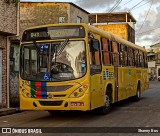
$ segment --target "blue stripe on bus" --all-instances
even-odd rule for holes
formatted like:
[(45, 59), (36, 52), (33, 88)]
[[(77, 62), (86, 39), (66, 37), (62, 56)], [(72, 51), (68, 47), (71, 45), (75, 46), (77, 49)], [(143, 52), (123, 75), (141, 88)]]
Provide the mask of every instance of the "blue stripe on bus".
[(45, 87), (43, 86), (46, 86), (46, 82), (42, 82), (41, 85), (41, 86)]

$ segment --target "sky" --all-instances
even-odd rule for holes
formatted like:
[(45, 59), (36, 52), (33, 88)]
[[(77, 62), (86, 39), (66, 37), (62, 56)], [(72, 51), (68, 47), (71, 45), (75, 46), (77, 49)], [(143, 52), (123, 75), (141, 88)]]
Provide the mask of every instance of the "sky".
[(120, 3), (119, 4), (112, 12), (124, 12), (129, 11), (137, 21), (135, 30), (136, 32), (136, 44), (141, 45), (139, 46), (144, 46), (147, 48), (151, 45), (160, 42), (160, 0), (55, 0), (22, 0), (20, 1), (25, 1), (40, 2), (38, 1), (45, 2), (72, 2), (77, 5), (84, 9), (90, 13), (106, 13), (111, 10), (116, 3)]

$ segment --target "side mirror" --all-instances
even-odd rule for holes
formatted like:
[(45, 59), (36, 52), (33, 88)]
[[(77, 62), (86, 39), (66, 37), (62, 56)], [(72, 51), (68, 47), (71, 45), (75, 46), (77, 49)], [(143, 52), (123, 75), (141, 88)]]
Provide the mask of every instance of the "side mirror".
[(89, 41), (90, 51), (93, 52), (99, 51), (99, 46), (100, 48), (99, 41), (96, 39), (92, 39)]

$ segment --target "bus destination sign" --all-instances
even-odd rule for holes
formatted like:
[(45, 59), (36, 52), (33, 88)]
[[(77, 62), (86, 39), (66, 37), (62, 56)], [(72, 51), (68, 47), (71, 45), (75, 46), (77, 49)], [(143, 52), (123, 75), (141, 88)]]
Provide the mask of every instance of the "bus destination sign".
[(83, 27), (81, 26), (71, 26), (63, 27), (65, 26), (61, 27), (60, 26), (56, 27), (48, 27), (38, 28), (27, 30), (23, 33), (22, 40), (22, 42), (28, 41), (39, 40), (49, 40), (61, 38), (61, 39), (64, 38), (84, 38), (85, 36), (85, 32)]

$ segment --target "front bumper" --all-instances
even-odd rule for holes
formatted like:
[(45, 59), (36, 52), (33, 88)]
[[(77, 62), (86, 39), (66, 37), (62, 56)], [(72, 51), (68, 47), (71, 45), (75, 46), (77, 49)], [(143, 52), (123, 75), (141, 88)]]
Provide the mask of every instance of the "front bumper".
[[(89, 94), (84, 94), (83, 96), (76, 98), (72, 98), (56, 99), (45, 99), (29, 98), (23, 97), (21, 94), (20, 98), (20, 110), (76, 110), (85, 111), (90, 110), (90, 98)], [(75, 105), (72, 103), (83, 103), (83, 105)]]

